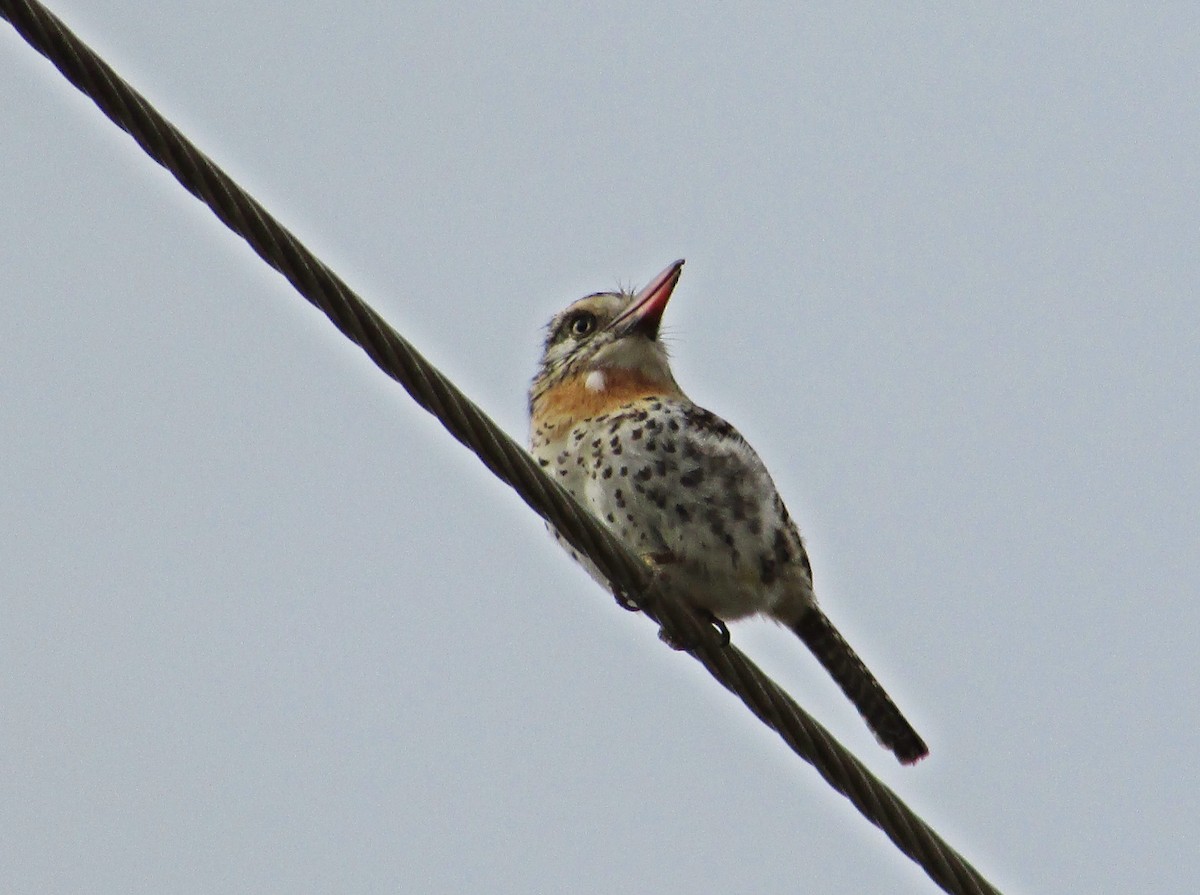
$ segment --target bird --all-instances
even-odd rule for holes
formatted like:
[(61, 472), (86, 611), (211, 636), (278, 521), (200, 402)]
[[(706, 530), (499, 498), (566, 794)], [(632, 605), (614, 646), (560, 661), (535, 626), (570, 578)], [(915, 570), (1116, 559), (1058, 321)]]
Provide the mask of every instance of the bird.
[[(730, 423), (695, 404), (676, 383), (660, 333), (661, 318), (681, 276), (684, 260), (673, 262), (640, 291), (597, 292), (574, 301), (548, 323), (541, 360), (529, 390), (530, 450), (540, 467), (569, 491), (697, 613), (720, 624), (760, 614), (793, 630), (852, 702), (877, 739), (904, 764), (914, 764), (929, 753), (926, 744), (816, 602), (811, 564), (802, 538), (761, 458)], [(550, 527), (555, 539), (603, 586), (617, 593), (598, 568)]]

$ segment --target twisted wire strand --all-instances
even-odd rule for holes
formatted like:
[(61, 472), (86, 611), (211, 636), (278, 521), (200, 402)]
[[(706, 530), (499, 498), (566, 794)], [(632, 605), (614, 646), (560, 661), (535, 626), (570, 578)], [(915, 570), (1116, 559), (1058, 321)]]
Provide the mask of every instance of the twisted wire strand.
[(947, 892), (974, 895), (999, 892), (737, 648), (727, 644), (673, 594), (662, 591), (643, 562), (539, 468), (532, 458), (289, 232), (179, 132), (58, 19), (36, 0), (0, 0), (0, 14), (39, 52), (188, 190), (206, 205), (317, 308), (493, 472), (600, 569), (621, 593), (661, 626), (671, 642), (689, 645), (688, 652), (803, 758)]

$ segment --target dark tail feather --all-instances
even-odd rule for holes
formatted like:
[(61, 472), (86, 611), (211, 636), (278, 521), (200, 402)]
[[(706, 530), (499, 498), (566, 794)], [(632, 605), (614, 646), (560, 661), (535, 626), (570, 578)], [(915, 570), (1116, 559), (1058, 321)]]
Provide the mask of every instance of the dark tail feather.
[(832, 677), (855, 706), (880, 743), (894, 753), (902, 764), (913, 764), (928, 755), (928, 748), (862, 661), (820, 609), (812, 606), (792, 628)]

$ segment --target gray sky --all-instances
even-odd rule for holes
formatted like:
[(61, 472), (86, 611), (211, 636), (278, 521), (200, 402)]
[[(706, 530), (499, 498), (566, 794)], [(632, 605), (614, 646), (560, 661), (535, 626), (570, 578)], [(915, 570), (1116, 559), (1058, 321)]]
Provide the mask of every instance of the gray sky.
[[(912, 770), (896, 765), (798, 642), (763, 622), (736, 625), (733, 638), (998, 885), (1009, 892), (1192, 892), (1200, 870), (1198, 683), (1200, 443), (1200, 11), (1070, 5), (1037, 11), (764, 6), (753, 10), (643, 3), (547, 12), (541, 4), (164, 4), (61, 0), (54, 10), (513, 433), (524, 438), (524, 396), (546, 318), (582, 293), (647, 280), (677, 256), (689, 259), (667, 317), (679, 380), (697, 401), (734, 421), (765, 458), (808, 540), (822, 602), (929, 741), (933, 756)], [(6, 316), (0, 331), (0, 890), (15, 892), (931, 892), (932, 883), (689, 659), (663, 648), (647, 620), (621, 611), (555, 548), (531, 513), (6, 26), (0, 27), (0, 238)]]

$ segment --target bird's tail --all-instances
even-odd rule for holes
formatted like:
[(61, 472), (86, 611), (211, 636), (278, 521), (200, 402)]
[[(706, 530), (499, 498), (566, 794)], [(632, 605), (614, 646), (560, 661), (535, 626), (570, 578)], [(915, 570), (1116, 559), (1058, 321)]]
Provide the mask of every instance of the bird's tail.
[(912, 764), (927, 756), (928, 748), (866, 666), (821, 610), (814, 605), (791, 627), (855, 706), (880, 743), (895, 754), (902, 764)]

